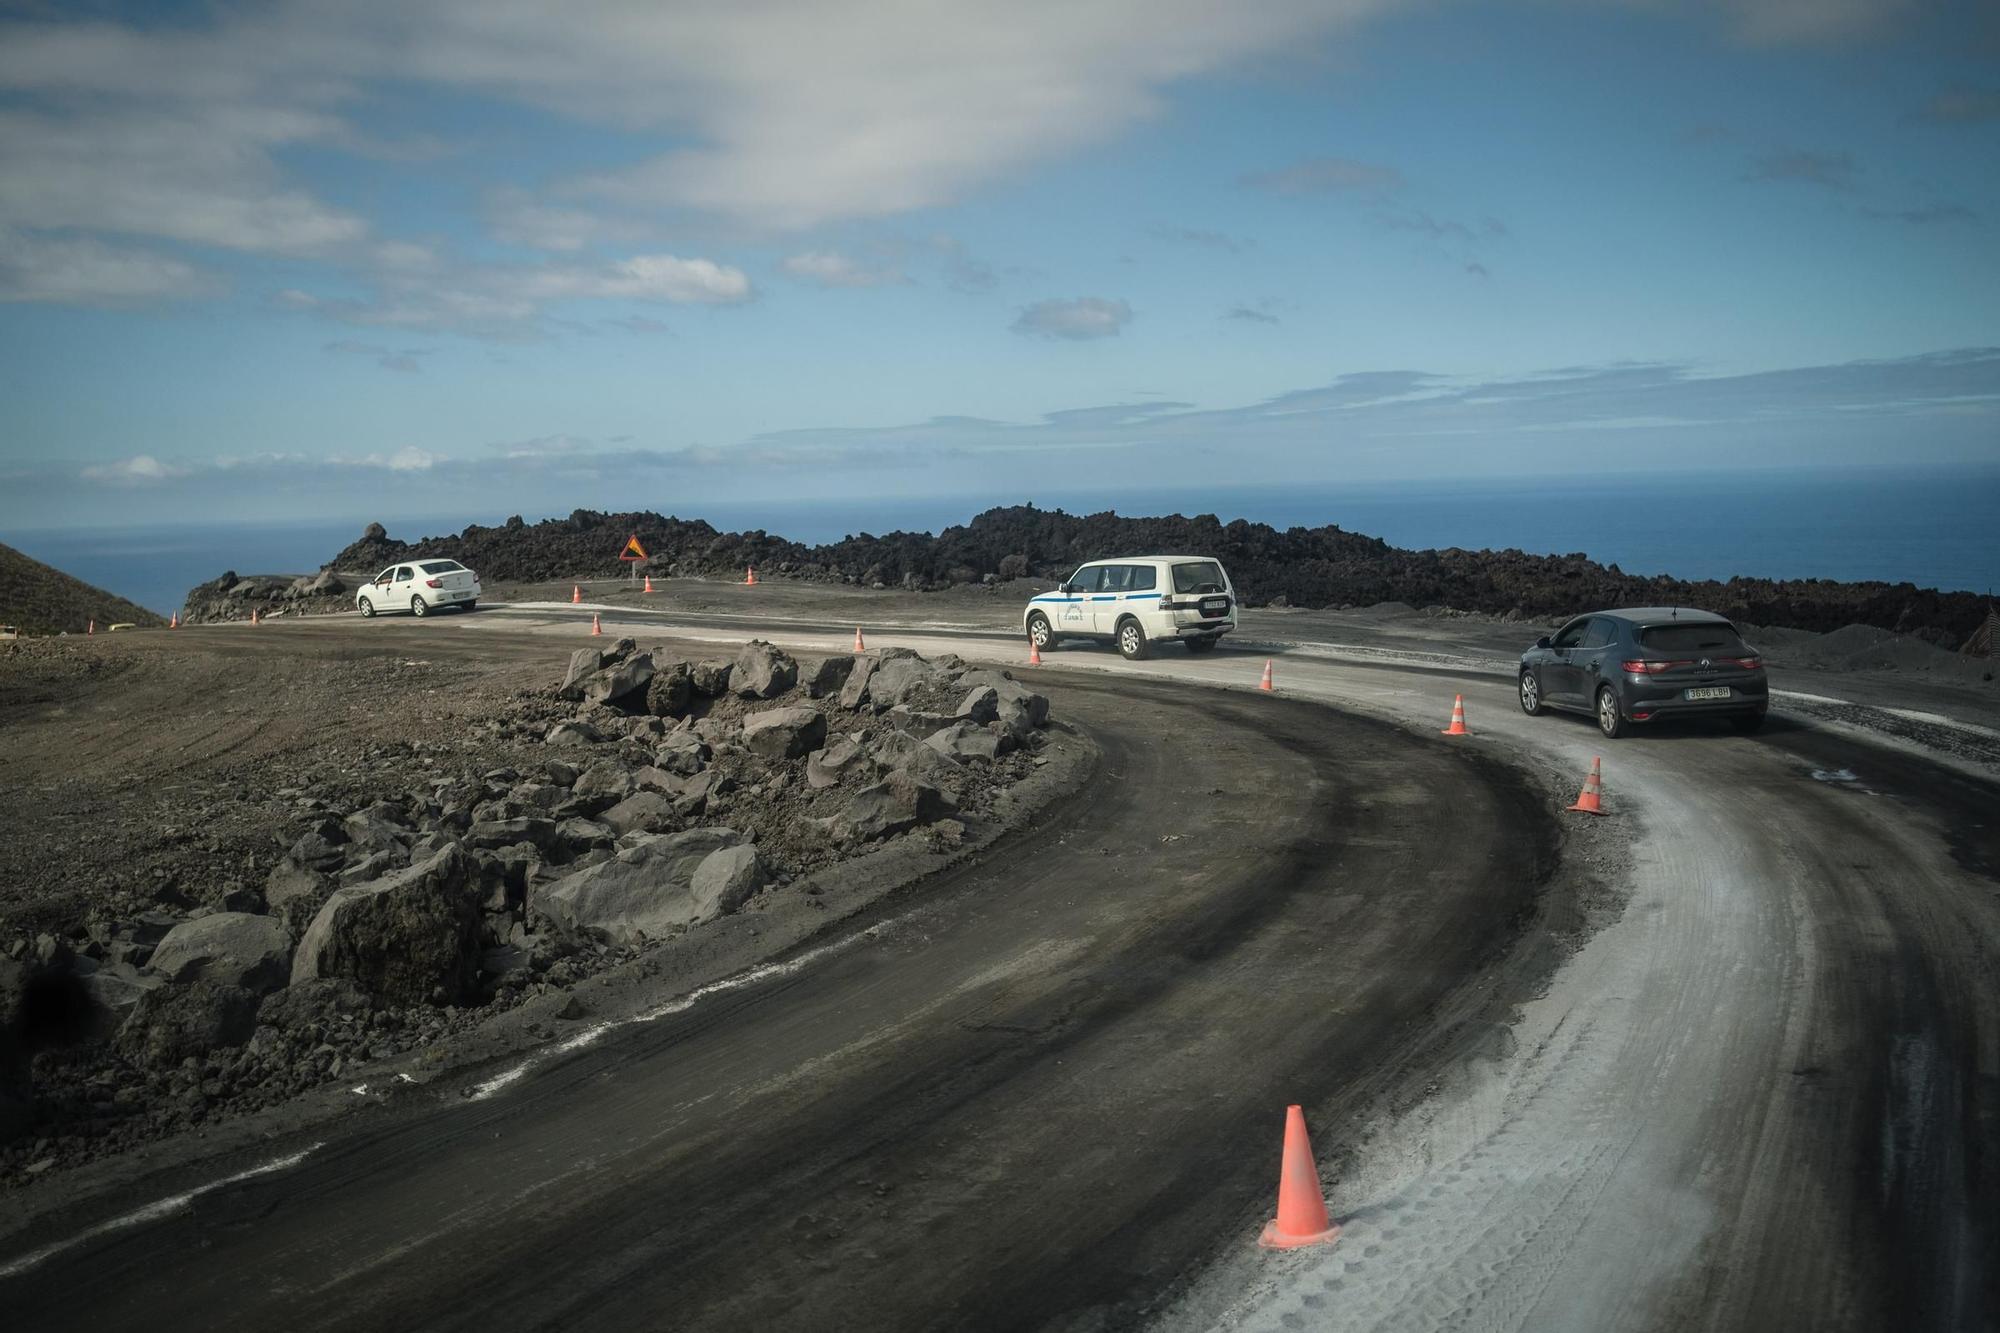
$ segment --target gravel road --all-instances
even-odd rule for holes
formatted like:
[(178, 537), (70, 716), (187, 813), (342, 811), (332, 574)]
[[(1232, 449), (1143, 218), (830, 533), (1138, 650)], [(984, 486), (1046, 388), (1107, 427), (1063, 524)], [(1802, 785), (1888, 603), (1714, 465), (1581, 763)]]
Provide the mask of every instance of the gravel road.
[[(1585, 720), (1521, 717), (1507, 682), (1435, 664), (1282, 657), (1277, 698), (1253, 690), (1263, 657), (1239, 651), (1130, 664), (1082, 647), (1053, 654), (1036, 681), (1104, 747), (1101, 777), (1026, 834), (778, 970), (557, 1058), (482, 1099), (468, 1082), (415, 1088), (349, 1122), (174, 1169), (119, 1196), (69, 1199), (0, 1234), (0, 1297), (29, 1320), (97, 1327), (649, 1326), (1343, 1328), (1990, 1328), (2000, 1304), (1994, 1220), (2000, 1019), (1990, 1002), (2000, 947), (2000, 789), (1971, 773), (1783, 713), (1755, 740), (1690, 729), (1604, 745)], [(197, 635), (283, 634), (447, 654), (530, 655), (579, 632), (573, 613), (484, 611), (467, 619), (203, 629)], [(1344, 1237), (1335, 1247), (1272, 1257), (1249, 1244), (1269, 1208), (1284, 1104), (1304, 1103)], [(1013, 660), (1014, 644), (952, 631), (894, 631), (869, 640)], [(693, 611), (650, 620), (643, 632), (719, 642), (745, 637), (739, 620)], [(769, 636), (802, 650), (837, 646), (853, 633), (795, 608)], [(1591, 822), (1558, 808), (1601, 752), (1610, 818)], [(271, 1163), (285, 1162), (132, 1222), (131, 1209)], [(1455, 692), (1465, 693), (1473, 738), (1437, 738)]]

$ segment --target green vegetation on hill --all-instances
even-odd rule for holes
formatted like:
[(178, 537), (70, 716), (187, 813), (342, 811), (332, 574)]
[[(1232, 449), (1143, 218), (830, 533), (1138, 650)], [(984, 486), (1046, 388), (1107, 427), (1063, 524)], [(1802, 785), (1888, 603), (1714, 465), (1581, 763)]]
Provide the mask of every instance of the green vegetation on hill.
[(164, 619), (140, 606), (88, 584), (6, 546), (0, 544), (0, 624), (16, 625), (22, 634), (43, 635), (60, 632), (83, 633), (93, 619), (100, 633), (113, 623), (126, 622), (145, 627), (164, 626)]

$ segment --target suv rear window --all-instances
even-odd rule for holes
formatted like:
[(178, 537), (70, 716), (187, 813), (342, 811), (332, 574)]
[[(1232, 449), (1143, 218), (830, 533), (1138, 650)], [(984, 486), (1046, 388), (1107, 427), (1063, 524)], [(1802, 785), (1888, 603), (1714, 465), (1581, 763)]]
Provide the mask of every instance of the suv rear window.
[(462, 567), (456, 561), (444, 560), (422, 564), (421, 568), (425, 573), (433, 575), (459, 571)]
[(1213, 561), (1175, 563), (1172, 569), (1174, 591), (1178, 594), (1191, 594), (1207, 592), (1219, 593), (1224, 591), (1224, 577), (1220, 565)]
[(1680, 623), (1646, 627), (1640, 630), (1640, 643), (1645, 649), (1667, 653), (1682, 653), (1714, 656), (1742, 655), (1746, 650), (1734, 626), (1724, 623)]

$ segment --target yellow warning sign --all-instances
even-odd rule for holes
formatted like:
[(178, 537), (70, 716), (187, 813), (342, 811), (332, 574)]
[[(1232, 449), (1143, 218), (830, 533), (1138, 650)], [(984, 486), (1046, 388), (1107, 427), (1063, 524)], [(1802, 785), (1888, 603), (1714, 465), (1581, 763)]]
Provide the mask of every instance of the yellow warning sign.
[(619, 558), (623, 561), (641, 561), (650, 559), (634, 533), (629, 537), (625, 547)]

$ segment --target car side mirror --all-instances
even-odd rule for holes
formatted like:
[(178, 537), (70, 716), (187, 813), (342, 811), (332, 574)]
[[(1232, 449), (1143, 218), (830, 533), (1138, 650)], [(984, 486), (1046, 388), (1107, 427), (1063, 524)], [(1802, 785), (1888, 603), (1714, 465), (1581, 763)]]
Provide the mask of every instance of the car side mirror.
[(1552, 645), (1552, 641), (1549, 636), (1545, 635), (1537, 639), (1534, 646), (1540, 649), (1549, 649)]

